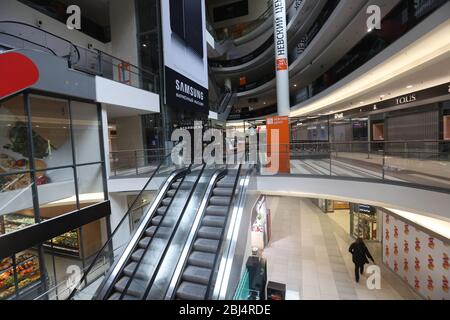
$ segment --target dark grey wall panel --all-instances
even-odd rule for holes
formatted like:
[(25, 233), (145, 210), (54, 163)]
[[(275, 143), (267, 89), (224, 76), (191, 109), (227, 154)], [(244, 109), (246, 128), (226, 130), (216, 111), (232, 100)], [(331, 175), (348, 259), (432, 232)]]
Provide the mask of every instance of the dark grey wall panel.
[(41, 90), (47, 92), (95, 101), (96, 100), (95, 77), (69, 68), (67, 60), (62, 58), (38, 51), (27, 49), (20, 49), (16, 51), (23, 54), (32, 60), (37, 66), (39, 70), (39, 81), (31, 89)]

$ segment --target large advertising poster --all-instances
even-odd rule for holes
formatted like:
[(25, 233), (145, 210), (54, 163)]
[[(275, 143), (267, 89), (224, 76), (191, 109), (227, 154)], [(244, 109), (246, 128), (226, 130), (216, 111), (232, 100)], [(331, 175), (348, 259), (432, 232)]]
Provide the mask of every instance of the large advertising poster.
[(208, 97), (208, 72), (206, 40), (206, 9), (204, 0), (161, 0), (164, 54), (165, 70), (165, 103), (170, 106), (194, 109), (198, 111), (209, 112)]
[(428, 234), (425, 229), (418, 229), (386, 213), (383, 213), (383, 231), (384, 237), (383, 260), (386, 265), (407, 282), (424, 298), (436, 300), (450, 300), (450, 289), (449, 285), (450, 275), (450, 243), (441, 241)]

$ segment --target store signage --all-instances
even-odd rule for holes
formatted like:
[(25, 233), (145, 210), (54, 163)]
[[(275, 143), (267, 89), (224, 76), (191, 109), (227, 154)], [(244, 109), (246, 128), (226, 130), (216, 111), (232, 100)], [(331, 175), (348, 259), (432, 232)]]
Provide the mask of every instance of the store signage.
[(369, 205), (359, 204), (358, 207), (358, 212), (361, 213), (373, 215), (376, 213), (376, 209), (373, 207)]
[(39, 72), (38, 68), (31, 59), (17, 52), (8, 52), (0, 55), (0, 68), (1, 72), (0, 83), (0, 100), (12, 95), (32, 86), (39, 81)]
[(397, 105), (401, 105), (417, 101), (417, 95), (415, 94), (408, 94), (410, 95), (403, 96), (396, 99), (396, 103)]
[(201, 0), (161, 0), (161, 9), (163, 29), (164, 62), (165, 66), (164, 72), (165, 78), (165, 103), (170, 106), (182, 107), (188, 109), (195, 109), (200, 112), (209, 112), (208, 85), (208, 67), (206, 49), (206, 39), (205, 35), (206, 23), (206, 13), (205, 2)]

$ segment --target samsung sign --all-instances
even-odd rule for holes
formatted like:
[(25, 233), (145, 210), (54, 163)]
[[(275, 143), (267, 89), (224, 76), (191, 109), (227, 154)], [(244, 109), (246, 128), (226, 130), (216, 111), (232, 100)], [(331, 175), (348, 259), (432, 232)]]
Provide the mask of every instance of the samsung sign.
[(206, 28), (206, 13), (205, 2), (202, 0), (161, 0), (161, 9), (163, 29), (165, 92), (165, 102), (168, 106), (189, 109), (207, 113), (209, 111), (208, 98), (208, 69), (205, 32)]

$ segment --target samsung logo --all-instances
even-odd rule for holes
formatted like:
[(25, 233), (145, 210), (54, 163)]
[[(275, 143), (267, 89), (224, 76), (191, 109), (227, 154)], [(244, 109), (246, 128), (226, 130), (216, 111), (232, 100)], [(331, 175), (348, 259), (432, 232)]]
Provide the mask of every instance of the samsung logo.
[(176, 90), (188, 95), (192, 97), (197, 99), (204, 100), (204, 95), (202, 91), (195, 88), (179, 80), (176, 80)]

